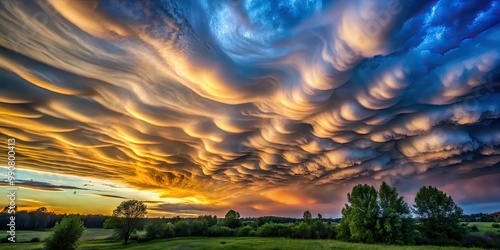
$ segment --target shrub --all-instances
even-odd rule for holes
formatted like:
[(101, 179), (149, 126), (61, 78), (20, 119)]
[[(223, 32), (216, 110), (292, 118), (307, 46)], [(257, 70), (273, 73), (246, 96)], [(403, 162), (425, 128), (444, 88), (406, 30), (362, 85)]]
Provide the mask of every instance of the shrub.
[(144, 237), (143, 235), (142, 237), (138, 237), (137, 240), (138, 243), (142, 243), (151, 241), (152, 240), (154, 239), (147, 236)]
[(215, 237), (224, 237), (233, 236), (235, 235), (235, 231), (232, 229), (228, 227), (222, 226), (213, 226), (209, 228), (207, 232), (208, 236)]
[(152, 238), (153, 239), (157, 238), (161, 238), (163, 229), (163, 224), (165, 223), (160, 220), (154, 220), (146, 226), (146, 234), (148, 238)]
[(171, 223), (164, 223), (163, 225), (161, 237), (164, 238), (171, 238), (175, 237), (175, 226)]
[(492, 226), (494, 228), (500, 228), (500, 223), (493, 223)]
[(183, 219), (175, 223), (175, 235), (178, 236), (189, 236), (190, 234), (190, 226), (186, 220)]
[(243, 227), (242, 227), (237, 230), (237, 236), (239, 237), (243, 237), (250, 236), (250, 234), (253, 230), (254, 231), (253, 227), (252, 227), (248, 225)]
[(292, 229), (288, 226), (283, 224), (267, 223), (258, 228), (256, 234), (261, 237), (290, 237), (292, 234)]
[(35, 237), (31, 239), (30, 242), (40, 242), (40, 238), (39, 237)]
[(416, 245), (429, 245), (430, 243), (430, 242), (426, 237), (418, 236), (420, 237), (416, 237), (415, 242)]
[(302, 222), (298, 225), (293, 227), (292, 230), (292, 237), (296, 238), (307, 239), (311, 238), (312, 234), (312, 230), (311, 226), (304, 222)]
[(483, 235), (471, 234), (464, 238), (461, 245), (463, 247), (470, 247), (489, 248), (500, 249), (500, 234), (490, 233), (492, 232), (488, 232)]
[(471, 232), (479, 232), (479, 230), (477, 226), (476, 225), (472, 225), (470, 228)]
[(84, 224), (80, 217), (76, 216), (66, 216), (59, 222), (54, 226), (52, 235), (48, 237), (45, 243), (45, 248), (48, 250), (69, 250), (76, 249), (78, 240), (81, 236), (83, 232), (84, 228)]
[(204, 219), (196, 219), (192, 221), (190, 225), (190, 232), (192, 236), (201, 236), (206, 233), (206, 231), (208, 227), (208, 222)]

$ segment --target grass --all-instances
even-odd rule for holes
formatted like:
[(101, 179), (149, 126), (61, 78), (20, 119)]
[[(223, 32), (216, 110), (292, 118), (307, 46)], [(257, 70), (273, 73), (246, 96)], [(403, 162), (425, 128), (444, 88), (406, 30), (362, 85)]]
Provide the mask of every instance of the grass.
[[(107, 240), (113, 234), (113, 230), (107, 229), (85, 229), (80, 240), (80, 245), (78, 249), (85, 250), (115, 249), (148, 250), (165, 249), (180, 250), (187, 249), (191, 250), (232, 249), (266, 249), (271, 250), (288, 249), (292, 250), (309, 249), (392, 249), (405, 249), (409, 250), (418, 249), (442, 250), (465, 249), (454, 247), (420, 246), (399, 246), (373, 245), (353, 243), (349, 243), (333, 240), (305, 240), (281, 238), (239, 237), (214, 238), (208, 237), (185, 237), (161, 240), (157, 240), (145, 243), (132, 243), (126, 246), (119, 242), (114, 242)], [(0, 249), (25, 250), (39, 250), (43, 249), (43, 242), (33, 243), (29, 241), (33, 238), (38, 237), (43, 241), (50, 235), (51, 231), (17, 231), (16, 237), (17, 243), (6, 243), (0, 244)], [(470, 222), (468, 226), (476, 225), (480, 231), (472, 234), (483, 234), (486, 232), (493, 232), (500, 233), (500, 228), (493, 228), (491, 222)], [(146, 231), (140, 231), (137, 235), (144, 235)]]
[[(100, 240), (106, 239), (113, 235), (113, 229), (107, 229), (91, 228), (89, 229), (85, 229), (80, 239), (81, 241)], [(51, 234), (51, 230), (43, 231), (37, 231), (21, 230), (16, 232), (16, 242), (29, 242), (33, 238), (38, 237), (42, 242)]]
[[(332, 240), (307, 240), (280, 238), (237, 237), (223, 237), (219, 238), (201, 237), (184, 237), (161, 240), (157, 240), (145, 243), (133, 243), (125, 246), (120, 242), (113, 242), (106, 240), (94, 240), (82, 241), (78, 249), (83, 250), (127, 249), (134, 250), (161, 250), (165, 249), (178, 250), (182, 250), (186, 249), (193, 250), (205, 250), (220, 249), (224, 250), (235, 249), (246, 250), (250, 249), (277, 250), (283, 250), (332, 249), (339, 249), (360, 250), (365, 249), (394, 250), (398, 249), (407, 250), (427, 249), (432, 250), (462, 250), (465, 248), (449, 247), (425, 246), (401, 246), (373, 245), (354, 243), (349, 243)], [(17, 243), (13, 244), (7, 243), (0, 246), (1, 249), (10, 250), (39, 250), (43, 249), (43, 243)]]
[(478, 227), (479, 231), (480, 232), (472, 232), (472, 234), (483, 234), (487, 232), (489, 232), (500, 233), (500, 228), (493, 228), (492, 226), (493, 222), (469, 222), (468, 227), (475, 225)]

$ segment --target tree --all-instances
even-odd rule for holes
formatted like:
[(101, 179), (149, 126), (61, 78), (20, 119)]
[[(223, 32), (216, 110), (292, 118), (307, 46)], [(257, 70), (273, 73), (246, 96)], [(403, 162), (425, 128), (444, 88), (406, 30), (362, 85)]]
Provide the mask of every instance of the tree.
[(207, 220), (201, 217), (198, 217), (198, 218), (192, 221), (191, 222), (190, 227), (190, 231), (192, 236), (201, 236), (206, 233), (206, 232), (208, 229), (208, 224)]
[(432, 186), (425, 186), (420, 189), (415, 198), (415, 203), (413, 211), (417, 215), (421, 222), (418, 228), (421, 234), (428, 239), (430, 243), (440, 245), (458, 244), (467, 233), (467, 229), (460, 224), (459, 221), (463, 215), (463, 210), (453, 201), (452, 197)]
[(105, 222), (105, 226), (114, 228), (116, 233), (118, 237), (124, 240), (124, 244), (128, 244), (128, 241), (132, 233), (136, 232), (143, 224), (144, 218), (147, 213), (147, 207), (142, 201), (132, 200), (121, 202), (121, 204), (113, 211), (113, 216)]
[(310, 211), (305, 211), (303, 214), (303, 221), (307, 224), (311, 224), (312, 219), (312, 215)]
[(380, 210), (379, 221), (377, 225), (378, 229), (377, 236), (377, 242), (391, 244), (412, 244), (414, 241), (414, 223), (410, 212), (410, 208), (401, 195), (400, 197), (395, 187), (392, 187), (383, 182), (379, 190), (379, 202)]
[(349, 241), (372, 243), (376, 242), (376, 233), (378, 217), (380, 210), (377, 200), (378, 194), (374, 187), (366, 184), (354, 186), (351, 193), (348, 193), (348, 201), (350, 205), (346, 204), (342, 211), (342, 220), (339, 225), (339, 238)]
[(224, 224), (228, 227), (233, 229), (236, 228), (240, 227), (241, 223), (240, 219), (240, 215), (239, 212), (233, 210), (229, 210), (226, 214), (224, 220)]
[(52, 235), (47, 238), (45, 244), (45, 249), (50, 250), (71, 250), (77, 248), (77, 242), (83, 233), (84, 227), (83, 221), (77, 216), (66, 216), (54, 226)]
[(322, 215), (320, 214), (318, 214), (318, 219), (313, 222), (312, 229), (313, 238), (317, 238), (324, 239), (328, 238), (328, 233), (322, 219)]
[(180, 219), (182, 220), (176, 222), (175, 225), (175, 235), (178, 236), (190, 236), (190, 226), (188, 222), (184, 219)]

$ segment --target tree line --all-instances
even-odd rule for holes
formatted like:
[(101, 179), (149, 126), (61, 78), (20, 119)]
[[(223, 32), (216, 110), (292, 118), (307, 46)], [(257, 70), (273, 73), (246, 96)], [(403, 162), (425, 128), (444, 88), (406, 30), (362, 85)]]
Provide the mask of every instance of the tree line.
[[(83, 221), (85, 228), (102, 228), (105, 220), (110, 217), (109, 215), (93, 214), (60, 214), (49, 211), (46, 207), (41, 207), (37, 209), (32, 211), (22, 210), (16, 211), (16, 230), (44, 230), (48, 228), (53, 228), (57, 222), (62, 220), (62, 218), (66, 216), (73, 215), (77, 216)], [(7, 225), (9, 221), (10, 214), (7, 213), (8, 209), (8, 205), (0, 214), (0, 230), (8, 230)]]
[[(378, 189), (367, 184), (355, 186), (347, 196), (348, 202), (342, 210), (342, 219), (325, 219), (320, 213), (314, 218), (310, 211), (305, 211), (301, 219), (270, 216), (255, 218), (241, 218), (240, 212), (229, 210), (223, 219), (210, 215), (203, 215), (196, 218), (182, 218), (178, 216), (171, 218), (146, 218), (147, 206), (141, 201), (134, 200), (124, 201), (113, 211), (113, 215), (102, 220), (102, 216), (64, 216), (60, 223), (55, 223), (52, 236), (46, 241), (47, 249), (56, 249), (49, 246), (63, 245), (67, 249), (73, 249), (85, 226), (85, 219), (89, 225), (101, 224), (103, 228), (114, 229), (116, 240), (121, 240), (126, 244), (132, 241), (143, 242), (155, 239), (192, 236), (227, 237), (233, 236), (282, 237), (309, 239), (335, 239), (350, 242), (403, 245), (450, 245), (472, 247), (500, 248), (500, 234), (490, 233), (482, 235), (468, 233), (479, 229), (460, 222), (466, 219), (477, 218), (473, 221), (491, 221), (491, 217), (484, 214), (464, 215), (462, 210), (450, 196), (433, 186), (424, 186), (416, 193), (414, 206), (410, 207), (396, 189), (384, 182)], [(31, 215), (34, 221), (41, 214), (49, 214), (50, 216), (29, 226), (37, 228), (49, 225), (55, 215), (42, 208), (35, 211), (26, 213)], [(146, 229), (146, 235), (139, 237), (135, 232)], [(493, 227), (500, 227), (497, 223), (493, 223)]]

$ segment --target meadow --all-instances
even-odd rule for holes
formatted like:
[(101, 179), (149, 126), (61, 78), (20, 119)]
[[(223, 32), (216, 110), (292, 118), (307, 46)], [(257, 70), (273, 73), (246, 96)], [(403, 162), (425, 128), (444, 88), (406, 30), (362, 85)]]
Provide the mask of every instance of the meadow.
[[(374, 245), (355, 243), (348, 243), (335, 240), (308, 240), (280, 238), (242, 237), (182, 237), (162, 240), (155, 240), (145, 243), (132, 243), (126, 246), (119, 242), (112, 242), (108, 240), (90, 240), (80, 241), (80, 245), (78, 249), (83, 250), (127, 249), (134, 250), (161, 250), (165, 249), (178, 250), (208, 250), (217, 249), (228, 250), (232, 249), (245, 250), (253, 249), (272, 250), (284, 250), (335, 249), (364, 250), (362, 249), (387, 250), (394, 250), (398, 249), (407, 250), (427, 249), (432, 250), (462, 250), (465, 248), (451, 247), (425, 246), (402, 246)], [(43, 249), (43, 243), (16, 243), (15, 244), (5, 243), (0, 245), (0, 249), (9, 250), (39, 250)], [(97, 237), (102, 237), (108, 234), (108, 232), (102, 232), (98, 236), (94, 234)]]
[[(421, 246), (402, 246), (380, 245), (353, 243), (349, 243), (336, 240), (307, 240), (301, 239), (279, 238), (247, 237), (180, 237), (168, 239), (156, 240), (144, 243), (139, 243), (133, 242), (126, 246), (122, 244), (122, 241), (113, 241), (109, 240), (113, 234), (113, 229), (107, 229), (89, 228), (84, 230), (83, 234), (79, 241), (79, 249), (83, 250), (118, 249), (150, 250), (161, 249), (183, 250), (186, 249), (192, 250), (231, 249), (267, 249), (271, 250), (286, 249), (349, 249), (405, 249), (409, 250), (416, 249), (438, 249), (442, 250), (465, 249), (457, 247)], [(43, 241), (50, 235), (51, 230), (43, 231), (19, 230), (16, 235), (17, 237), (17, 243), (0, 243), (0, 249), (25, 250), (42, 250), (44, 245)], [(477, 234), (481, 235), (488, 232), (500, 233), (500, 228), (493, 228), (491, 222), (469, 222), (468, 226), (476, 225), (480, 232), (471, 232), (471, 234)], [(144, 236), (147, 231), (138, 231), (137, 236)], [(34, 238), (38, 238), (43, 242), (29, 242)]]
[(487, 232), (496, 233), (500, 233), (500, 228), (493, 228), (492, 226), (492, 222), (469, 222), (468, 225), (470, 227), (474, 225), (478, 226), (479, 232), (471, 232), (471, 234), (483, 234)]

